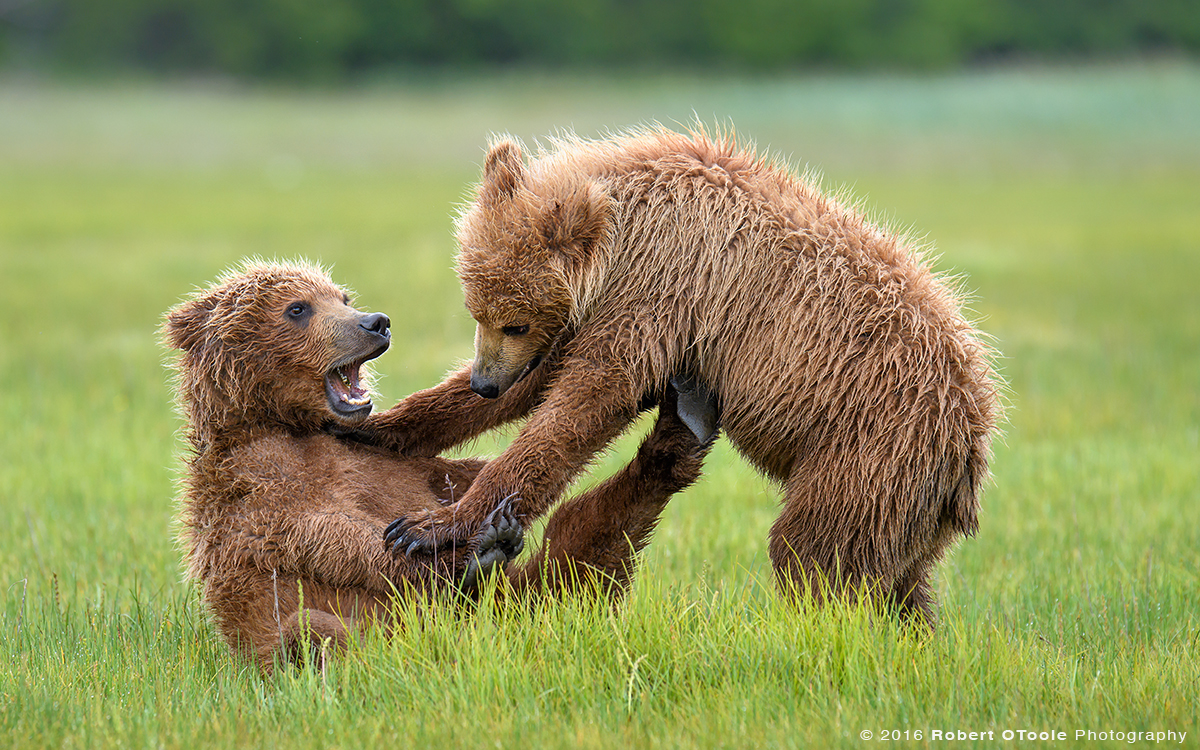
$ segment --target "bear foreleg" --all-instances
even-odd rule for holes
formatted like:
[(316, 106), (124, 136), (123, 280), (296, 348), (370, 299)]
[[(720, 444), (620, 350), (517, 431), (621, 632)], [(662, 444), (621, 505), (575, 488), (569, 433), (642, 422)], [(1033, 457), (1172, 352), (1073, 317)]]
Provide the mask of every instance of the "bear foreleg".
[[(662, 512), (672, 495), (688, 487), (699, 477), (704, 457), (716, 439), (718, 414), (715, 400), (706, 389), (697, 389), (678, 397), (670, 388), (659, 406), (658, 420), (629, 465), (597, 487), (561, 505), (548, 520), (543, 545), (531, 560), (507, 572), (515, 590), (536, 593), (598, 592), (616, 600), (622, 595), (633, 575), (640, 551), (648, 544)], [(685, 420), (707, 425), (703, 442), (696, 436)]]
[(470, 389), (471, 370), (469, 366), (452, 374), (437, 386), (412, 394), (391, 409), (372, 416), (351, 434), (354, 439), (388, 448), (409, 456), (434, 456), (497, 427), (527, 415), (542, 401), (554, 363), (548, 360), (499, 398), (485, 400)]
[(603, 366), (605, 359), (574, 357), (563, 367), (546, 400), (510, 447), (482, 470), (468, 492), (457, 504), (403, 519), (392, 527), (395, 549), (427, 554), (451, 546), (464, 547), (474, 554), (485, 519), (497, 508), (510, 503), (516, 518), (526, 524), (543, 515), (596, 452), (625, 430), (637, 415), (641, 395), (627, 375), (616, 368)]

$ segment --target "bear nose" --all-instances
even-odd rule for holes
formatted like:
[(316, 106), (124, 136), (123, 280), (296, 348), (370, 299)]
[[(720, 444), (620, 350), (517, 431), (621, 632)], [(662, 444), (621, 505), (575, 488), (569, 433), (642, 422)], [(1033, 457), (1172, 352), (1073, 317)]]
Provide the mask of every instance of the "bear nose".
[(390, 326), (390, 320), (387, 315), (380, 313), (374, 313), (365, 316), (360, 322), (360, 327), (368, 331), (384, 336), (388, 335), (388, 330)]
[(472, 374), (470, 385), (472, 391), (484, 398), (491, 399), (498, 398), (500, 391), (498, 385), (479, 377), (474, 372)]

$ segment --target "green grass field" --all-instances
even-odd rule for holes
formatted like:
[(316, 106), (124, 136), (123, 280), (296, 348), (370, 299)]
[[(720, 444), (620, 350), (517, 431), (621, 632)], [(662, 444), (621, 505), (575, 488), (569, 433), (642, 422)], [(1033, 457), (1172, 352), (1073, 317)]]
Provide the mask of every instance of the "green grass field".
[[(1125, 68), (1023, 69), (930, 77), (656, 78), (636, 81), (526, 74), (471, 80), (384, 81), (347, 92), (246, 89), (217, 83), (78, 86), (0, 79), (0, 655), (0, 734), (11, 747), (667, 747), (1066, 746), (1080, 732), (1187, 732), (1185, 746), (1197, 747), (1200, 719), (1200, 67), (1166, 63)], [(646, 121), (726, 123), (793, 163), (821, 169), (828, 188), (852, 190), (877, 217), (927, 236), (939, 252), (938, 269), (965, 276), (979, 324), (996, 337), (1011, 404), (978, 536), (961, 544), (940, 568), (941, 628), (929, 637), (851, 606), (804, 612), (777, 599), (765, 548), (779, 493), (719, 444), (704, 479), (670, 504), (631, 597), (618, 611), (580, 601), (475, 617), (440, 610), (388, 642), (376, 633), (327, 665), (262, 678), (226, 654), (182, 572), (171, 519), (181, 444), (156, 329), (162, 311), (245, 256), (304, 257), (327, 263), (365, 308), (390, 313), (395, 344), (379, 362), (381, 404), (431, 384), (471, 350), (471, 329), (452, 270), (451, 214), (475, 176), (488, 132), (509, 132), (529, 140), (565, 127), (589, 136)], [(1004, 731), (1066, 732), (1065, 742), (1005, 740)], [(596, 476), (611, 472), (633, 449), (630, 437), (597, 464)], [(993, 732), (992, 740), (944, 742), (933, 731)], [(473, 451), (494, 454), (503, 442), (484, 440)], [(1085, 745), (1130, 746), (1126, 735)]]

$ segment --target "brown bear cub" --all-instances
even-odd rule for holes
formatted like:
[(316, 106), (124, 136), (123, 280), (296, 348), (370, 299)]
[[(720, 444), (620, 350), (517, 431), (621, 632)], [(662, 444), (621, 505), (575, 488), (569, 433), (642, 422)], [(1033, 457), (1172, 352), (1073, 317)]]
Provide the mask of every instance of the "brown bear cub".
[(820, 593), (823, 580), (839, 591), (867, 589), (885, 603), (934, 621), (929, 573), (953, 540), (977, 530), (978, 497), (1000, 411), (990, 348), (963, 315), (955, 290), (924, 263), (918, 249), (786, 171), (726, 139), (654, 129), (597, 142), (563, 138), (526, 164), (516, 143), (504, 139), (490, 148), (475, 200), (460, 217), (458, 267), (468, 309), (478, 323), (474, 365), (368, 421), (366, 432), (410, 455), (427, 455), (532, 411), (532, 417), (505, 453), (486, 467), (454, 509), (414, 510), (393, 535), (410, 550), (424, 552), (477, 537), (484, 518), (508, 498), (522, 523), (546, 511), (581, 468), (634, 418), (641, 393), (663, 387), (675, 373), (686, 372), (716, 392), (723, 428), (740, 453), (783, 486), (783, 511), (770, 532), (770, 554), (782, 589)]
[[(387, 350), (390, 340), (388, 317), (355, 311), (347, 294), (311, 265), (254, 263), (228, 275), (167, 313), (163, 331), (167, 344), (179, 350), (177, 386), (189, 446), (181, 505), (181, 538), (190, 575), (197, 580), (227, 644), (269, 671), (278, 650), (295, 657), (305, 627), (312, 642), (344, 643), (351, 629), (386, 618), (392, 597), (460, 585), (471, 588), (479, 576), (504, 565), (521, 550), (522, 528), (510, 515), (501, 511), (479, 524), (487, 539), (473, 549), (445, 548), (410, 556), (396, 555), (383, 541), (385, 527), (398, 517), (439, 510), (466, 492), (485, 462), (436, 458), (437, 450), (414, 440), (413, 449), (429, 457), (408, 457), (343, 439), (331, 433), (355, 427), (372, 411), (365, 363)], [(558, 592), (585, 583), (619, 597), (670, 495), (695, 481), (711, 438), (701, 443), (676, 415), (675, 394), (665, 390), (659, 420), (629, 466), (600, 486), (562, 506), (548, 522), (543, 547), (526, 562), (503, 571), (517, 592)], [(694, 401), (688, 407), (704, 418), (706, 405)]]

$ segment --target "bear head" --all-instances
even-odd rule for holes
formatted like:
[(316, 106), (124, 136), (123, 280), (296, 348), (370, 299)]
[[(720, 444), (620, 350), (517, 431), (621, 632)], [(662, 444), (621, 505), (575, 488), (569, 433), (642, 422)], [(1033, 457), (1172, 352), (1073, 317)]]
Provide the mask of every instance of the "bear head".
[(162, 331), (166, 344), (183, 352), (177, 364), (180, 398), (198, 437), (227, 428), (241, 429), (260, 425), (279, 426), (294, 431), (311, 431), (329, 423), (355, 424), (368, 416), (372, 407), (365, 363), (383, 353), (390, 344), (389, 319), (381, 313), (364, 313), (352, 308), (349, 295), (333, 283), (325, 271), (308, 263), (251, 263), (227, 273), (210, 288), (199, 292), (167, 313)]
[(471, 386), (478, 395), (495, 399), (537, 367), (569, 326), (584, 316), (600, 285), (604, 265), (600, 257), (610, 232), (612, 203), (602, 186), (575, 171), (538, 161), (527, 171), (518, 144), (503, 139), (490, 147), (475, 200), (460, 216), (456, 233), (460, 248), (457, 265), (467, 308), (477, 324)]

